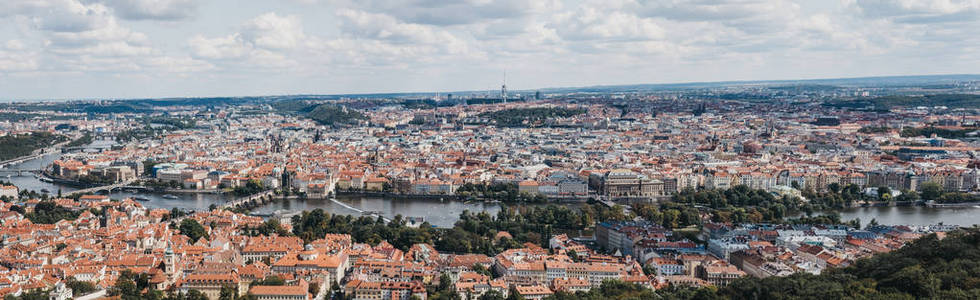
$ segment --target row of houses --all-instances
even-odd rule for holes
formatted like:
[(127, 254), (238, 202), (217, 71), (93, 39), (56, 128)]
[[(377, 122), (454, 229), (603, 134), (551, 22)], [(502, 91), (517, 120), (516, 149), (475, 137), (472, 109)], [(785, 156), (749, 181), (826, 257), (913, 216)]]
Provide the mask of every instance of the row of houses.
[[(791, 187), (798, 190), (811, 189), (817, 191), (825, 191), (835, 184), (839, 186), (855, 185), (862, 188), (885, 186), (895, 190), (917, 190), (926, 182), (937, 182), (946, 192), (975, 191), (980, 187), (980, 169), (938, 169), (934, 170), (884, 169), (871, 171), (785, 170), (770, 171), (761, 169), (736, 171), (724, 168), (704, 169), (696, 171), (649, 174), (636, 170), (624, 169), (585, 171), (580, 173), (559, 172), (539, 180), (505, 176), (486, 178), (481, 177), (479, 182), (468, 182), (458, 177), (438, 178), (434, 177), (422, 178), (399, 176), (385, 176), (364, 171), (326, 169), (313, 172), (303, 172), (289, 177), (287, 183), (279, 171), (266, 175), (171, 167), (155, 168), (154, 173), (158, 180), (166, 182), (174, 181), (180, 183), (186, 188), (213, 188), (218, 186), (233, 187), (242, 185), (251, 180), (261, 180), (266, 187), (277, 187), (281, 184), (288, 184), (293, 188), (312, 195), (325, 195), (334, 190), (380, 191), (420, 195), (453, 195), (464, 183), (509, 183), (516, 184), (520, 193), (544, 195), (550, 197), (587, 197), (591, 195), (601, 195), (611, 199), (664, 199), (685, 188), (727, 189), (739, 185), (776, 192)], [(58, 170), (71, 170), (62, 165)]]
[(831, 185), (845, 186), (855, 185), (861, 188), (886, 186), (893, 190), (920, 190), (923, 183), (934, 182), (942, 186), (945, 192), (967, 192), (980, 190), (980, 169), (955, 169), (927, 170), (917, 173), (913, 170), (901, 169), (893, 169), (858, 172), (840, 171), (792, 171), (784, 170), (776, 172), (754, 171), (731, 173), (724, 170), (705, 171), (694, 173), (682, 173), (671, 175), (651, 176), (627, 169), (619, 169), (601, 173), (594, 173), (589, 179), (600, 194), (613, 199), (620, 198), (641, 198), (656, 199), (666, 197), (686, 188), (701, 189), (699, 188), (726, 189), (743, 184), (751, 188), (777, 192), (789, 187), (799, 190), (810, 189), (817, 191), (827, 191)]

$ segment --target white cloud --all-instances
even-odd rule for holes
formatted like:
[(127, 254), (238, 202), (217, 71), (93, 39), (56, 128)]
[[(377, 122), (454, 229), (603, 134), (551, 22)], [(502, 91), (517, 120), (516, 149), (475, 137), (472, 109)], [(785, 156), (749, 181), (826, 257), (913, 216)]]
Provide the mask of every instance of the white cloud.
[(562, 37), (571, 40), (655, 40), (664, 38), (665, 30), (653, 20), (622, 11), (607, 11), (594, 6), (585, 6), (572, 13), (559, 15), (558, 20), (552, 25)]
[(469, 24), (498, 19), (512, 19), (525, 16), (548, 1), (540, 0), (467, 0), (455, 1), (421, 0), (339, 0), (333, 1), (334, 5), (372, 12), (387, 14), (410, 23), (443, 26)]
[(11, 72), (31, 72), (34, 76), (76, 74), (154, 72), (183, 72), (207, 70), (208, 66), (205, 62), (169, 55), (154, 47), (150, 37), (144, 33), (132, 30), (118, 19), (113, 8), (102, 2), (71, 0), (36, 0), (26, 1), (12, 0), (11, 5), (2, 10), (8, 21), (27, 25), (20, 28), (28, 41), (10, 40), (5, 43), (6, 49), (0, 55), (0, 69)]
[[(41, 33), (45, 57), (44, 61), (50, 63), (46, 67), (54, 69), (55, 64), (71, 69), (108, 71), (114, 68), (126, 72), (135, 70), (139, 60), (161, 55), (150, 44), (149, 39), (145, 34), (131, 30), (120, 23), (107, 7), (99, 3), (88, 4), (72, 0), (58, 0), (52, 9), (46, 9), (41, 13), (34, 15), (32, 19)], [(103, 63), (110, 60), (114, 63), (94, 68), (85, 64), (92, 63)]]
[(53, 0), (49, 8), (40, 8), (33, 12), (31, 19), (39, 29), (55, 32), (82, 32), (100, 28), (106, 26), (111, 18), (111, 10), (100, 3), (86, 4), (76, 0)]
[(33, 51), (28, 50), (22, 42), (18, 40), (9, 40), (4, 43), (4, 47), (0, 49), (0, 71), (7, 72), (32, 71), (38, 69), (37, 53)]
[(341, 27), (344, 33), (356, 38), (374, 39), (387, 41), (400, 44), (421, 44), (430, 45), (442, 43), (459, 43), (459, 39), (449, 32), (433, 26), (402, 22), (395, 18), (384, 14), (363, 12), (355, 10), (344, 9), (338, 11), (337, 15), (342, 19)]
[(9, 50), (17, 51), (26, 49), (25, 48), (25, 46), (23, 42), (19, 40), (8, 40), (5, 44), (5, 48)]
[(881, 18), (889, 18), (898, 22), (909, 23), (935, 23), (954, 22), (975, 21), (980, 20), (980, 1), (976, 0), (893, 0), (889, 1), (879, 0), (858, 0), (854, 3), (866, 16)]
[(309, 41), (304, 32), (301, 22), (297, 16), (281, 16), (275, 13), (265, 13), (246, 22), (240, 27), (238, 32), (222, 37), (210, 38), (199, 35), (192, 37), (188, 42), (193, 56), (203, 59), (224, 60), (235, 60), (261, 67), (280, 68), (297, 65), (295, 61), (286, 55), (293, 50), (301, 50), (310, 46)]
[(187, 18), (191, 16), (195, 13), (199, 1), (195, 0), (105, 0), (105, 3), (113, 8), (117, 15), (125, 19), (136, 20), (178, 20)]
[(146, 60), (145, 65), (151, 68), (163, 70), (173, 73), (194, 73), (208, 71), (214, 69), (214, 65), (211, 64), (204, 61), (198, 60), (188, 57), (172, 57), (163, 56), (159, 57), (154, 57)]
[[(980, 28), (980, 0), (809, 1), (805, 0), (470, 0), (291, 0), (269, 1), (216, 0), (5, 0), (0, 6), (0, 70), (6, 74), (49, 74), (81, 80), (100, 73), (113, 78), (157, 78), (175, 73), (187, 78), (210, 78), (207, 88), (223, 91), (261, 91), (265, 79), (273, 77), (289, 85), (280, 91), (349, 92), (347, 84), (361, 91), (478, 89), (497, 84), (505, 68), (517, 88), (564, 85), (795, 77), (822, 74), (832, 76), (885, 75), (905, 70), (974, 72), (980, 68)], [(347, 85), (326, 86), (322, 82), (343, 82)], [(238, 84), (251, 77), (250, 86)], [(197, 82), (174, 86), (200, 86)]]
[(306, 38), (299, 17), (295, 16), (280, 16), (274, 13), (265, 13), (253, 19), (244, 26), (242, 32), (242, 38), (257, 47), (269, 49), (291, 49), (295, 48), (305, 41)]
[(192, 50), (193, 55), (206, 59), (219, 59), (240, 58), (245, 56), (249, 51), (248, 47), (242, 40), (239, 34), (234, 34), (225, 37), (211, 38), (207, 38), (201, 35), (197, 35), (191, 38), (188, 43)]
[(0, 4), (0, 17), (4, 17), (23, 14), (31, 14), (41, 9), (50, 8), (52, 4), (48, 1), (40, 0), (5, 0), (1, 6)]
[[(133, 31), (120, 25), (113, 19), (109, 19), (103, 26), (88, 30), (75, 32), (69, 31), (53, 31), (48, 34), (49, 40), (53, 48), (62, 50), (69, 49), (77, 49), (105, 47), (108, 45), (116, 45), (115, 48), (130, 48), (134, 50), (117, 53), (104, 53), (110, 55), (117, 55), (125, 53), (131, 53), (123, 55), (130, 55), (134, 52), (150, 53), (152, 50), (148, 45), (149, 39), (145, 34)], [(87, 54), (102, 54), (95, 51)], [(137, 51), (134, 49), (142, 49)]]

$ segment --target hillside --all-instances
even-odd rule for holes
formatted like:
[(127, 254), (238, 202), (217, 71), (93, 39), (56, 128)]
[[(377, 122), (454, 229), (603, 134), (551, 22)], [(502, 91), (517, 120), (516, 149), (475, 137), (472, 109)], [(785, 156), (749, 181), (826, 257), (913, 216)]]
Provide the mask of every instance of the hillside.
[(38, 132), (29, 134), (9, 135), (0, 137), (0, 161), (29, 155), (35, 150), (47, 147), (67, 139), (63, 136), (54, 134), (47, 132)]
[(781, 278), (774, 277), (765, 279), (745, 278), (719, 290), (718, 295), (725, 298), (738, 299), (910, 299), (980, 299), (980, 228), (971, 228), (947, 234), (946, 238), (941, 240), (935, 235), (928, 235), (896, 251), (857, 261), (854, 265), (815, 276), (799, 274)]
[(829, 271), (820, 275), (798, 274), (786, 277), (771, 277), (763, 279), (748, 277), (740, 279), (725, 287), (692, 288), (674, 287), (656, 291), (652, 293), (643, 291), (640, 287), (618, 282), (607, 282), (600, 288), (584, 293), (558, 293), (546, 299), (557, 300), (613, 299), (980, 299), (980, 229), (976, 227), (949, 233), (945, 239), (940, 239), (935, 235), (928, 235), (896, 251), (860, 260), (850, 267)]
[(322, 104), (310, 101), (300, 100), (292, 100), (288, 101), (281, 101), (273, 103), (272, 106), (280, 112), (303, 115), (323, 125), (334, 126), (355, 124), (361, 120), (368, 120), (367, 116), (358, 111), (353, 109), (349, 109), (339, 105), (329, 104)]
[(516, 108), (484, 113), (479, 115), (494, 121), (497, 126), (506, 127), (541, 127), (546, 120), (556, 118), (565, 118), (585, 113), (585, 109), (574, 109), (558, 107), (551, 108), (543, 107), (537, 107), (533, 108)]
[(309, 118), (321, 124), (331, 126), (356, 124), (359, 120), (367, 120), (368, 118), (357, 110), (351, 109), (347, 109), (341, 106), (323, 104), (318, 106), (305, 115)]

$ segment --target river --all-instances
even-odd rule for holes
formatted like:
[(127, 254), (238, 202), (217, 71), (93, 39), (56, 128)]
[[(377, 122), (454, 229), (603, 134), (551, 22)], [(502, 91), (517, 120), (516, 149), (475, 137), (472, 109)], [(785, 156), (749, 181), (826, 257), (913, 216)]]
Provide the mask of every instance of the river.
[[(493, 215), (500, 211), (501, 205), (494, 203), (489, 203), (478, 201), (465, 202), (452, 200), (443, 201), (430, 199), (392, 199), (377, 197), (347, 196), (337, 196), (338, 201), (367, 213), (376, 212), (389, 219), (399, 214), (406, 218), (411, 217), (422, 217), (431, 224), (440, 227), (452, 227), (458, 219), (459, 215), (465, 210), (473, 212), (487, 211)], [(266, 214), (278, 211), (286, 211), (295, 212), (320, 208), (335, 214), (363, 215), (361, 213), (329, 200), (321, 199), (289, 199), (279, 201), (254, 209), (253, 212)]]
[(863, 207), (846, 209), (840, 212), (841, 220), (847, 221), (852, 219), (859, 218), (864, 226), (874, 218), (879, 224), (888, 225), (931, 225), (941, 223), (952, 225), (968, 226), (980, 224), (980, 207), (974, 206), (969, 207), (947, 208), (936, 208), (917, 206), (898, 206), (896, 207)]
[[(452, 227), (461, 212), (467, 210), (474, 212), (485, 211), (495, 214), (501, 209), (499, 204), (474, 201), (470, 202), (409, 199), (391, 199), (376, 197), (340, 196), (337, 200), (351, 207), (368, 212), (376, 212), (390, 219), (399, 214), (405, 217), (421, 217), (437, 227)], [(951, 208), (903, 207), (871, 207), (847, 209), (841, 212), (842, 221), (858, 218), (865, 224), (875, 218), (878, 223), (890, 225), (924, 225), (941, 223), (968, 226), (980, 223), (980, 208), (974, 207)], [(162, 194), (118, 191), (109, 195), (114, 199), (120, 199), (137, 196), (150, 200), (141, 203), (147, 207), (170, 209), (174, 207), (190, 210), (205, 210), (212, 204), (220, 204), (230, 199), (230, 196), (214, 194), (173, 193), (176, 199), (164, 198)], [(362, 213), (328, 200), (312, 200), (293, 199), (277, 201), (255, 209), (255, 213), (294, 212), (319, 208), (335, 214), (363, 215)], [(26, 173), (21, 176), (14, 174), (4, 179), (23, 189), (39, 191), (46, 188), (53, 197), (59, 189), (65, 192), (77, 190), (73, 187), (40, 181), (32, 173)], [(60, 157), (60, 152), (47, 155), (6, 167), (13, 170), (34, 170), (44, 168)], [(104, 147), (115, 142), (104, 140), (96, 140), (89, 147)]]
[[(362, 211), (378, 213), (389, 219), (399, 214), (405, 217), (421, 217), (438, 227), (452, 227), (462, 210), (479, 211), (487, 211), (495, 215), (500, 209), (500, 205), (481, 202), (472, 202), (408, 199), (389, 199), (373, 197), (340, 196), (337, 200)], [(169, 199), (158, 193), (137, 193), (125, 191), (117, 191), (110, 194), (112, 199), (122, 199), (130, 197), (142, 197), (150, 200), (141, 203), (146, 207), (170, 209), (175, 207), (187, 210), (205, 210), (212, 204), (221, 204), (234, 198), (227, 195), (203, 193), (171, 193), (177, 199)], [(294, 212), (319, 208), (335, 214), (346, 214), (358, 216), (363, 213), (343, 206), (329, 200), (314, 200), (293, 199), (282, 200), (254, 209), (256, 213), (263, 214), (279, 212)], [(13, 174), (6, 178), (0, 178), (9, 181), (23, 190), (48, 190), (51, 196), (57, 195), (58, 191), (67, 192), (78, 190), (74, 187), (41, 181), (30, 172), (19, 175)], [(61, 158), (62, 153), (52, 153), (44, 156), (9, 166), (4, 169), (15, 170), (36, 170), (45, 168), (55, 160)], [(87, 147), (92, 148), (104, 147), (114, 144), (109, 140), (96, 140)]]
[[(164, 208), (169, 209), (175, 207), (187, 210), (205, 210), (212, 204), (219, 204), (225, 202), (229, 197), (217, 194), (207, 194), (173, 193), (178, 199), (171, 199), (163, 198), (164, 194), (146, 193), (137, 193), (122, 191), (117, 191), (110, 194), (112, 199), (121, 199), (137, 196), (151, 200), (141, 203), (146, 206), (153, 208)], [(56, 196), (59, 190), (63, 192), (69, 192), (79, 189), (71, 186), (40, 181), (33, 173), (25, 173), (20, 175), (16, 174), (5, 174), (3, 179), (10, 182), (23, 190), (32, 190), (37, 191), (48, 190), (51, 196)], [(4, 169), (13, 170), (33, 170), (44, 169), (54, 161), (61, 158), (62, 154), (57, 152), (9, 166)], [(85, 148), (92, 149), (114, 145), (113, 140), (96, 140)]]
[[(405, 217), (421, 217), (438, 227), (452, 227), (462, 210), (479, 211), (487, 211), (495, 215), (500, 209), (500, 205), (481, 202), (472, 202), (407, 199), (389, 199), (373, 197), (340, 196), (337, 200), (357, 209), (368, 212), (377, 212), (390, 219), (399, 214)], [(172, 193), (177, 199), (169, 199), (158, 193), (137, 193), (125, 191), (115, 191), (109, 195), (114, 199), (122, 199), (130, 197), (142, 197), (150, 200), (141, 203), (147, 207), (170, 209), (175, 207), (187, 210), (205, 211), (211, 204), (221, 204), (234, 197), (226, 195), (203, 193)], [(361, 215), (361, 213), (328, 200), (316, 199), (305, 200), (301, 199), (282, 200), (254, 209), (254, 212), (261, 214), (279, 212), (294, 212), (319, 208), (335, 214)], [(22, 189), (40, 191), (45, 188), (54, 197), (59, 189), (63, 192), (70, 192), (78, 189), (70, 186), (52, 183), (42, 182), (31, 173), (26, 173), (20, 176), (13, 174), (5, 179)], [(61, 157), (61, 153), (54, 153), (10, 166), (6, 169), (15, 170), (31, 170), (42, 169)]]

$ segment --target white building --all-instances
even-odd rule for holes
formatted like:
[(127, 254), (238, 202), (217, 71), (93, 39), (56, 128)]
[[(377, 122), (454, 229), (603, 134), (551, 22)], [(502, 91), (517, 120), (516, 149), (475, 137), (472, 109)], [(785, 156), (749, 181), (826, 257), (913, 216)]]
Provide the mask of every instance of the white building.
[(0, 185), (0, 197), (4, 197), (5, 196), (11, 198), (17, 198), (19, 193), (19, 189), (15, 186), (9, 185)]

